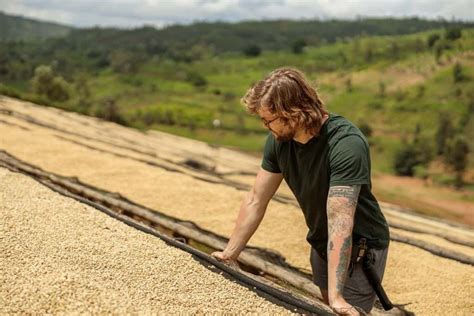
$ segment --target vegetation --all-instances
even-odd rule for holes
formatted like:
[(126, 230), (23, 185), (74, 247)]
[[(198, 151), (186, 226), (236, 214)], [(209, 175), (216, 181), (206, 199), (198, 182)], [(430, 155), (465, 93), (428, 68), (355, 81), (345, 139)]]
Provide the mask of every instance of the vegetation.
[(458, 136), (452, 140), (449, 144), (447, 148), (447, 152), (446, 159), (447, 163), (451, 166), (454, 171), (456, 175), (455, 180), (455, 185), (458, 189), (463, 185), (464, 181), (463, 180), (463, 173), (465, 172), (467, 165), (467, 159), (469, 152), (469, 147), (466, 141), (463, 136)]
[(35, 74), (31, 82), (33, 91), (37, 94), (41, 96), (46, 96), (49, 100), (54, 101), (67, 101), (69, 98), (69, 84), (60, 76), (55, 74), (50, 66), (40, 66), (35, 69)]
[(304, 71), (317, 88), (329, 110), (342, 115), (357, 123), (370, 142), (374, 171), (424, 177), (434, 177), (432, 165), (442, 163), (452, 180), (445, 182), (460, 185), (465, 184), (465, 177), (473, 167), (473, 161), (474, 103), (473, 61), (471, 57), (474, 50), (474, 31), (468, 24), (412, 19), (363, 19), (355, 21), (280, 21), (228, 23), (199, 23), (192, 26), (174, 26), (161, 30), (148, 27), (133, 30), (99, 29), (72, 30), (67, 37), (40, 42), (9, 42), (0, 47), (0, 93), (95, 116), (140, 129), (156, 129), (252, 152), (260, 152), (267, 132), (258, 119), (246, 113), (239, 100), (249, 86), (277, 67), (294, 66)]
[(412, 176), (417, 175), (423, 178), (426, 177), (426, 170), (433, 157), (432, 156), (432, 151), (433, 151), (431, 143), (428, 139), (423, 139), (421, 135), (421, 129), (420, 124), (417, 124), (415, 129), (413, 141), (409, 143), (405, 141), (403, 142), (403, 146), (396, 152), (394, 162), (394, 167), (396, 174), (404, 176)]

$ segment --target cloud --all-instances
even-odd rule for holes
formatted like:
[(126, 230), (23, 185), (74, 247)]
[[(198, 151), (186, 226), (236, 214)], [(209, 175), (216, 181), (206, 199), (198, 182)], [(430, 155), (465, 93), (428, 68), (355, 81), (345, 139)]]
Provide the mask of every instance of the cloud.
[(69, 1), (57, 0), (0, 0), (0, 7), (4, 12), (82, 27), (98, 25), (104, 26), (136, 27), (146, 24), (160, 27), (166, 25), (178, 23), (185, 24), (198, 20), (217, 21), (230, 21), (285, 18), (297, 19), (304, 18), (337, 18), (350, 19), (360, 16), (417, 16), (434, 19), (441, 17), (448, 19), (454, 17), (458, 19), (474, 21), (474, 12), (472, 8), (472, 0), (361, 0), (261, 0), (111, 0), (98, 1), (94, 0)]

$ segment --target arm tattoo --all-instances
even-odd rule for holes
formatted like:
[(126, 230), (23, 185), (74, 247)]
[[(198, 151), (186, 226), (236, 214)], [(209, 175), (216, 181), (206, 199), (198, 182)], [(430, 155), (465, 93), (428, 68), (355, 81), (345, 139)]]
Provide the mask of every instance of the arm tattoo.
[(352, 246), (352, 237), (348, 235), (344, 240), (342, 245), (340, 249), (339, 257), (340, 257), (339, 263), (336, 270), (336, 288), (338, 292), (342, 294), (344, 288), (347, 271), (350, 259), (351, 252)]
[(353, 186), (338, 186), (330, 187), (328, 195), (328, 198), (335, 197), (343, 197), (347, 198), (350, 204), (356, 206), (358, 197), (361, 187), (360, 185), (355, 185)]
[(328, 227), (328, 257), (332, 264), (335, 264), (336, 280), (336, 289), (338, 293), (342, 294), (346, 277), (351, 254), (352, 244), (352, 231), (354, 222), (354, 218), (358, 197), (361, 187), (359, 184), (352, 186), (340, 186), (330, 187), (328, 195), (327, 209)]

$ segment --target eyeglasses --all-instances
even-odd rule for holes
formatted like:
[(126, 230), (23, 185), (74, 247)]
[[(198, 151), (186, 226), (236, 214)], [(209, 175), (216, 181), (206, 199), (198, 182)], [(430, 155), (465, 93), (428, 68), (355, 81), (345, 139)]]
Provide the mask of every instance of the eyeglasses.
[(280, 117), (277, 117), (273, 119), (268, 121), (263, 118), (261, 118), (262, 123), (266, 126), (264, 127), (270, 128), (270, 124), (274, 121), (278, 119)]

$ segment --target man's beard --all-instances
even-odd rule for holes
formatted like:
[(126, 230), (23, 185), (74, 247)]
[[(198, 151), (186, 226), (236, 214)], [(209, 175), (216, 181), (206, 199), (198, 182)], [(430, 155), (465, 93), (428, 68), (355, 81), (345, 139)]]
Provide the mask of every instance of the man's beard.
[(285, 133), (285, 134), (279, 135), (277, 134), (276, 136), (276, 140), (279, 142), (287, 142), (293, 139), (295, 135), (295, 131), (294, 130), (290, 130)]

